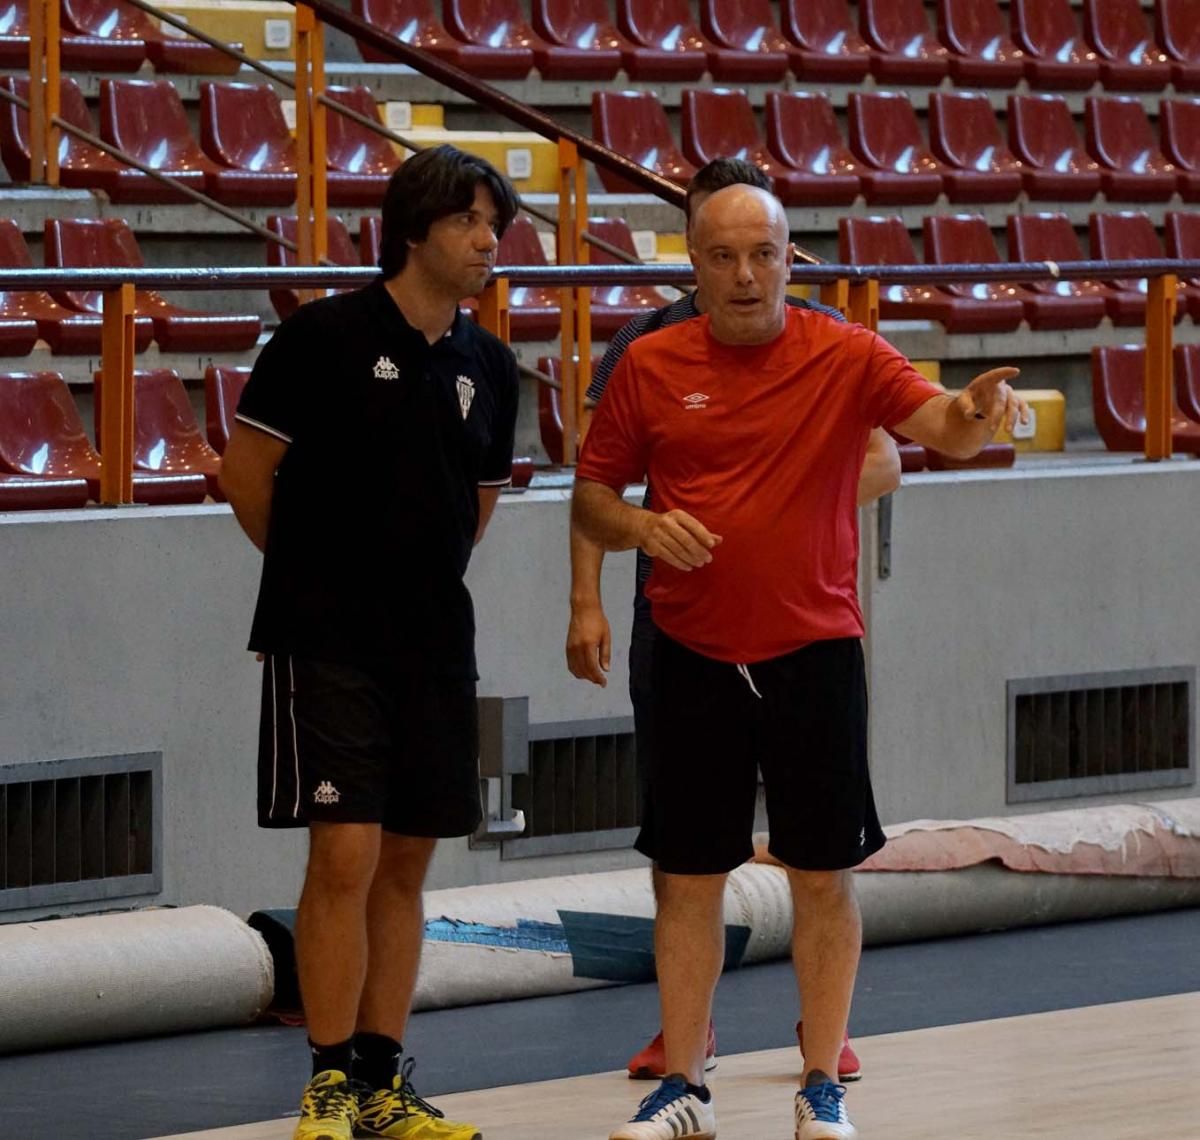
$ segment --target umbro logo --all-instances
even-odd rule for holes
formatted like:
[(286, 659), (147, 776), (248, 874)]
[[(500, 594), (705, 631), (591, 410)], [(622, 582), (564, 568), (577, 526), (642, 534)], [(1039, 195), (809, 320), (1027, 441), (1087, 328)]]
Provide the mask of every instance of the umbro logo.
[(398, 380), (400, 375), (398, 367), (392, 362), (388, 356), (381, 356), (374, 365), (373, 373), (376, 380)]
[(711, 398), (707, 395), (699, 392), (694, 392), (683, 398), (684, 407), (688, 410), (703, 409)]
[(330, 781), (326, 780), (320, 783), (316, 789), (313, 796), (313, 802), (320, 805), (328, 805), (337, 804), (340, 800), (340, 794)]

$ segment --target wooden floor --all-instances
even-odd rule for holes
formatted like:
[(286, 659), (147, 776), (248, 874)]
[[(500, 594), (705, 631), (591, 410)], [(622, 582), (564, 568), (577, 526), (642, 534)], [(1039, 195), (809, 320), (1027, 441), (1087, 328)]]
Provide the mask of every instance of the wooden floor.
[[(1200, 993), (855, 1039), (867, 1077), (852, 1087), (846, 1102), (864, 1140), (1200, 1140)], [(611, 1073), (439, 1097), (435, 1101), (451, 1118), (476, 1122), (487, 1140), (603, 1140), (650, 1087)], [(721, 1140), (791, 1140), (791, 1099), (797, 1078), (798, 1053), (788, 1049), (723, 1057), (712, 1079)], [(281, 1120), (227, 1129), (188, 1133), (188, 1140), (290, 1140), (293, 1122)], [(573, 1123), (581, 1117), (591, 1123), (583, 1130)]]

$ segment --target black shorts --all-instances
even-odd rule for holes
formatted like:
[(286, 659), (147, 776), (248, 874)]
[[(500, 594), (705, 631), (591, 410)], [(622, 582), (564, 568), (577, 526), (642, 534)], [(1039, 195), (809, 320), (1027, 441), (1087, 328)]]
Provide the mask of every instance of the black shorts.
[(293, 827), (315, 822), (378, 823), (388, 832), (418, 837), (451, 837), (473, 833), (481, 819), (475, 681), (453, 678), (409, 675), (382, 669), (319, 661), (283, 654), (269, 654), (263, 664), (258, 786), (259, 826)]
[(868, 772), (866, 682), (861, 643), (856, 638), (815, 642), (793, 653), (746, 667), (720, 662), (692, 652), (660, 632), (655, 640), (653, 670), (654, 743), (649, 792), (636, 847), (669, 874), (712, 874), (728, 872), (751, 857), (758, 775), (762, 771), (770, 835), (769, 851), (784, 864), (801, 870), (833, 870), (854, 867), (885, 844), (877, 816)]

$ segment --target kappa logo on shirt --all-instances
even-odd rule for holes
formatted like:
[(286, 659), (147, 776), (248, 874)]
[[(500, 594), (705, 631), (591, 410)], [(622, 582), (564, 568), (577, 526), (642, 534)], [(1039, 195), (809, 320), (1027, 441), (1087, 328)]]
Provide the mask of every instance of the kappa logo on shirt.
[(684, 407), (688, 410), (704, 409), (710, 399), (708, 395), (698, 392), (695, 392), (683, 398)]
[(398, 367), (392, 362), (388, 356), (381, 356), (374, 365), (373, 373), (376, 380), (397, 380), (401, 376)]
[(320, 783), (316, 789), (313, 796), (313, 802), (320, 805), (328, 805), (337, 804), (340, 800), (340, 794), (330, 781), (326, 780)]
[(475, 382), (470, 378), (460, 374), (456, 380), (456, 385), (459, 403), (463, 419), (467, 418), (471, 406), (475, 395)]

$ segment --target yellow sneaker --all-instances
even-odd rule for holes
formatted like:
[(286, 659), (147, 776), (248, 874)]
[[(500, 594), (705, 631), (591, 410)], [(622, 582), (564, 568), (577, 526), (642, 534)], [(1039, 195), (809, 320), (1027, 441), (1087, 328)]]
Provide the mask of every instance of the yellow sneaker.
[(415, 1061), (410, 1057), (405, 1062), (400, 1075), (394, 1078), (392, 1088), (377, 1091), (362, 1103), (358, 1113), (355, 1137), (381, 1137), (390, 1140), (482, 1140), (482, 1133), (473, 1125), (445, 1120), (443, 1113), (416, 1095), (410, 1080)]
[(344, 1072), (328, 1070), (314, 1075), (305, 1088), (301, 1105), (301, 1114), (294, 1133), (294, 1140), (351, 1140), (360, 1102), (360, 1095), (355, 1084), (347, 1080)]

